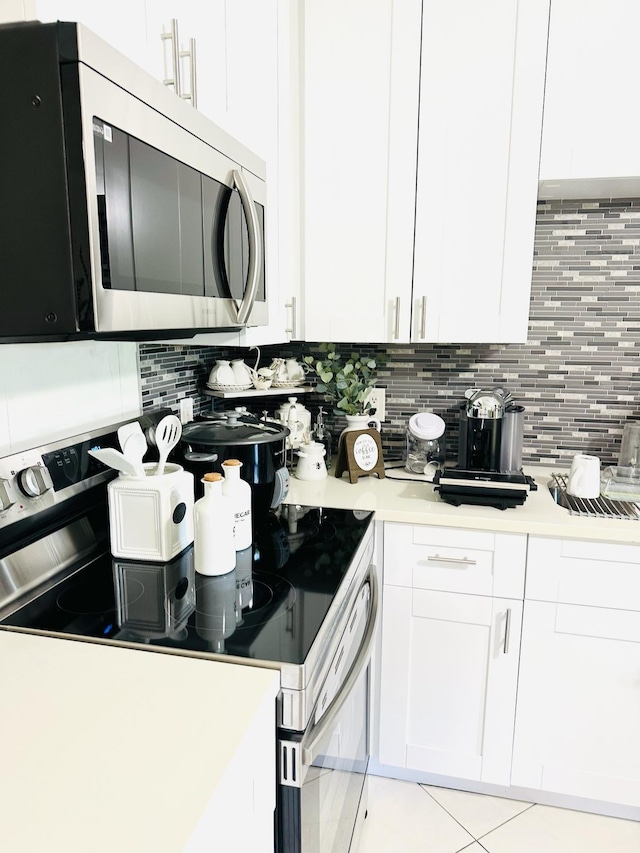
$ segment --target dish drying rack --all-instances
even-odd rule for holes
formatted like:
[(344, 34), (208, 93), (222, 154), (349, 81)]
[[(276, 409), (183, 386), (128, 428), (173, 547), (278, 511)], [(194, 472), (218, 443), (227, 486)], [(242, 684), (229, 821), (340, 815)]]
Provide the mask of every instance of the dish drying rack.
[(615, 500), (602, 496), (593, 499), (579, 498), (569, 494), (567, 490), (567, 475), (552, 473), (552, 480), (549, 484), (549, 488), (557, 504), (567, 509), (571, 515), (604, 518), (615, 518), (629, 520), (640, 520), (640, 506), (632, 501)]

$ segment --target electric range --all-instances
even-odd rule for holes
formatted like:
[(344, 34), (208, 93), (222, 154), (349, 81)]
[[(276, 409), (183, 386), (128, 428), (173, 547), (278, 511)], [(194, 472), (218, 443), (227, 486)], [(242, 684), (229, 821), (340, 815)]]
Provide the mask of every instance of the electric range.
[(348, 852), (366, 814), (366, 773), (369, 756), (369, 703), (370, 663), (380, 612), (376, 569), (373, 564), (374, 530), (372, 513), (293, 505), (283, 506), (254, 523), (253, 546), (237, 554), (236, 568), (225, 576), (209, 577), (195, 573), (192, 545), (167, 563), (114, 559), (109, 552), (107, 483), (115, 474), (87, 454), (92, 448), (118, 445), (115, 425), (0, 459), (0, 630), (18, 631), (185, 656), (196, 656), (280, 670), (280, 688), (276, 710), (277, 767), (275, 824), (277, 853), (299, 853), (310, 848)]

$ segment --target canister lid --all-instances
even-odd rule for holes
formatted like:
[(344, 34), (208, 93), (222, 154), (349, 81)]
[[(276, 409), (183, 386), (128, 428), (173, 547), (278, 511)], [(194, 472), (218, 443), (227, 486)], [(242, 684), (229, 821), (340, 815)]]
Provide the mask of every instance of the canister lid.
[(217, 482), (223, 479), (222, 475), (217, 472), (209, 472), (204, 474), (203, 479), (202, 477), (203, 482)]
[(223, 467), (231, 467), (242, 466), (242, 462), (240, 460), (233, 458), (235, 459), (228, 459), (226, 460), (222, 463)]
[(445, 422), (441, 417), (433, 413), (425, 412), (421, 412), (413, 415), (409, 421), (409, 430), (416, 438), (424, 440), (433, 440), (438, 438), (444, 433), (445, 427)]

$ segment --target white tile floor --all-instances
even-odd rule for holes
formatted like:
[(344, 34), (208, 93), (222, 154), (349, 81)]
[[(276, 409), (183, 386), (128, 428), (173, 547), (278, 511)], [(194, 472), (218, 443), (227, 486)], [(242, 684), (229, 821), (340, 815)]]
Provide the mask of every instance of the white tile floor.
[(472, 793), (428, 786), (370, 775), (368, 811), (358, 853), (457, 853), (462, 850), (466, 853), (640, 853), (640, 822), (631, 821)]

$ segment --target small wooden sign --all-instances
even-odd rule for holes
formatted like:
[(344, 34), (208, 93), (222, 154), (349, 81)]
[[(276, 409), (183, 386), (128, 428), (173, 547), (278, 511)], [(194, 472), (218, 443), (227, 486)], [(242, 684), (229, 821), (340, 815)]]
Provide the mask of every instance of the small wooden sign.
[(361, 476), (377, 474), (382, 480), (385, 476), (380, 434), (376, 429), (366, 429), (362, 430), (351, 430), (344, 433), (340, 439), (335, 474), (339, 479), (346, 470), (349, 474), (350, 483), (356, 483)]

